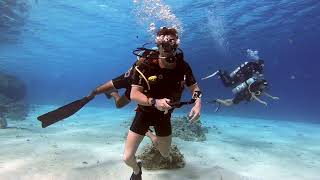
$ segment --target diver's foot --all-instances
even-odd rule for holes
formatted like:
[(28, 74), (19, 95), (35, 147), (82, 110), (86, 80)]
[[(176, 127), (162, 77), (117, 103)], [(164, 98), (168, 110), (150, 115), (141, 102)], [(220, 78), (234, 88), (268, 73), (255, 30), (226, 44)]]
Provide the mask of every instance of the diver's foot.
[(142, 180), (142, 172), (141, 168), (142, 166), (142, 162), (138, 162), (137, 164), (138, 164), (140, 171), (138, 174), (136, 174), (133, 172), (130, 178), (130, 180)]

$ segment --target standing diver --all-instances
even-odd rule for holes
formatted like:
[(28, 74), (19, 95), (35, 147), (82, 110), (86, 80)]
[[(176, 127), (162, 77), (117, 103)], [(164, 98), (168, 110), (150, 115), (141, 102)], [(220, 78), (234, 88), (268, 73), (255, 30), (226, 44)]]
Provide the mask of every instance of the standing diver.
[[(159, 49), (155, 58), (151, 60), (146, 61), (140, 65), (135, 67), (133, 71), (132, 86), (130, 96), (138, 105), (134, 119), (129, 130), (125, 146), (124, 157), (124, 162), (134, 170), (129, 180), (141, 180), (142, 178), (141, 163), (136, 161), (135, 155), (139, 146), (145, 135), (150, 136), (157, 136), (159, 140), (156, 146), (162, 156), (170, 160), (170, 150), (172, 139), (171, 115), (174, 109), (171, 103), (180, 102), (181, 97), (184, 89), (184, 85), (187, 85), (195, 100), (194, 105), (189, 113), (190, 121), (193, 122), (197, 121), (200, 116), (201, 106), (201, 91), (194, 77), (191, 69), (187, 62), (180, 60), (176, 57), (176, 53), (179, 43), (179, 38), (176, 29), (172, 28), (161, 28), (157, 33), (156, 42)], [(156, 135), (149, 132), (150, 125), (154, 127)]]
[(254, 75), (258, 75), (263, 74), (264, 61), (260, 59), (255, 61), (250, 62), (246, 62), (242, 64), (229, 74), (226, 70), (219, 70), (210, 75), (206, 77), (202, 78), (202, 80), (210, 78), (216, 75), (219, 75), (220, 78), (225, 87), (233, 87), (237, 85), (254, 76)]
[(218, 99), (211, 101), (207, 102), (210, 103), (216, 103), (221, 104), (225, 106), (230, 106), (234, 104), (237, 104), (242, 101), (247, 100), (245, 101), (257, 100), (258, 102), (267, 106), (267, 102), (263, 101), (259, 98), (260, 96), (265, 95), (268, 97), (272, 98), (274, 100), (278, 100), (279, 98), (271, 95), (265, 92), (265, 91), (268, 86), (268, 82), (264, 79), (260, 77), (252, 77), (235, 87), (232, 91), (234, 95), (234, 98), (230, 99), (226, 99), (222, 100), (223, 99)]

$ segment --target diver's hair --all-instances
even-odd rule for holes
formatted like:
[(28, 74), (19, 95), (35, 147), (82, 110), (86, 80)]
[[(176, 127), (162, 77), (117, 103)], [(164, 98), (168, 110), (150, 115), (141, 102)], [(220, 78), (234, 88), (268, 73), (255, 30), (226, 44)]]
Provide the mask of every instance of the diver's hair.
[(176, 29), (175, 28), (171, 28), (164, 27), (160, 28), (161, 29), (157, 32), (157, 36), (165, 35), (163, 36), (168, 35), (172, 35), (178, 37), (178, 33)]

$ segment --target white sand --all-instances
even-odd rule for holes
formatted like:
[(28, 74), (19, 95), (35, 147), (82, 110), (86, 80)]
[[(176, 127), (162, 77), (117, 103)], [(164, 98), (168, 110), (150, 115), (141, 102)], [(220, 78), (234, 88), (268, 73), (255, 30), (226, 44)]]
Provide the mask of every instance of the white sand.
[[(320, 169), (320, 136), (319, 125), (282, 121), (238, 118), (203, 115), (202, 120), (206, 126), (219, 128), (210, 128), (206, 142), (186, 142), (174, 137), (174, 142), (185, 156), (187, 164), (185, 168), (176, 170), (143, 171), (143, 180), (166, 180), (170, 179), (179, 180), (191, 179), (226, 180), (262, 179), (283, 180), (318, 180), (318, 173)], [(66, 180), (93, 179), (124, 180), (128, 179), (133, 171), (122, 162), (122, 157), (124, 145), (124, 137), (128, 127), (123, 127), (123, 122), (132, 118), (134, 113), (131, 109), (117, 110), (113, 108), (105, 109), (86, 107), (81, 112), (66, 120), (44, 129), (40, 125), (36, 118), (39, 115), (55, 108), (51, 106), (41, 106), (36, 108), (37, 112), (32, 112), (27, 120), (19, 122), (8, 121), (10, 129), (0, 129), (0, 179), (20, 179), (33, 180), (52, 179)], [(149, 143), (149, 139), (145, 139), (143, 143)]]

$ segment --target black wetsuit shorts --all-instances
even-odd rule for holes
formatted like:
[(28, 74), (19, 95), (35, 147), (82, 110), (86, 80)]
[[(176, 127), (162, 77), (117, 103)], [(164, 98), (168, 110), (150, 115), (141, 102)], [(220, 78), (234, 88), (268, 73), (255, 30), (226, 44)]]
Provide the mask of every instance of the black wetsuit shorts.
[(131, 84), (131, 80), (130, 75), (129, 75), (126, 73), (123, 74), (113, 79), (112, 78), (112, 82), (114, 86), (116, 89), (120, 89), (124, 88), (126, 89), (124, 94), (126, 97), (126, 98), (130, 100)]
[(132, 131), (143, 136), (144, 136), (147, 131), (148, 131), (150, 126), (153, 126), (155, 130), (157, 136), (168, 136), (172, 134), (171, 121), (171, 113), (164, 114), (164, 112), (158, 111), (145, 112), (145, 111), (140, 112), (138, 111), (135, 116), (131, 126), (130, 129)]

